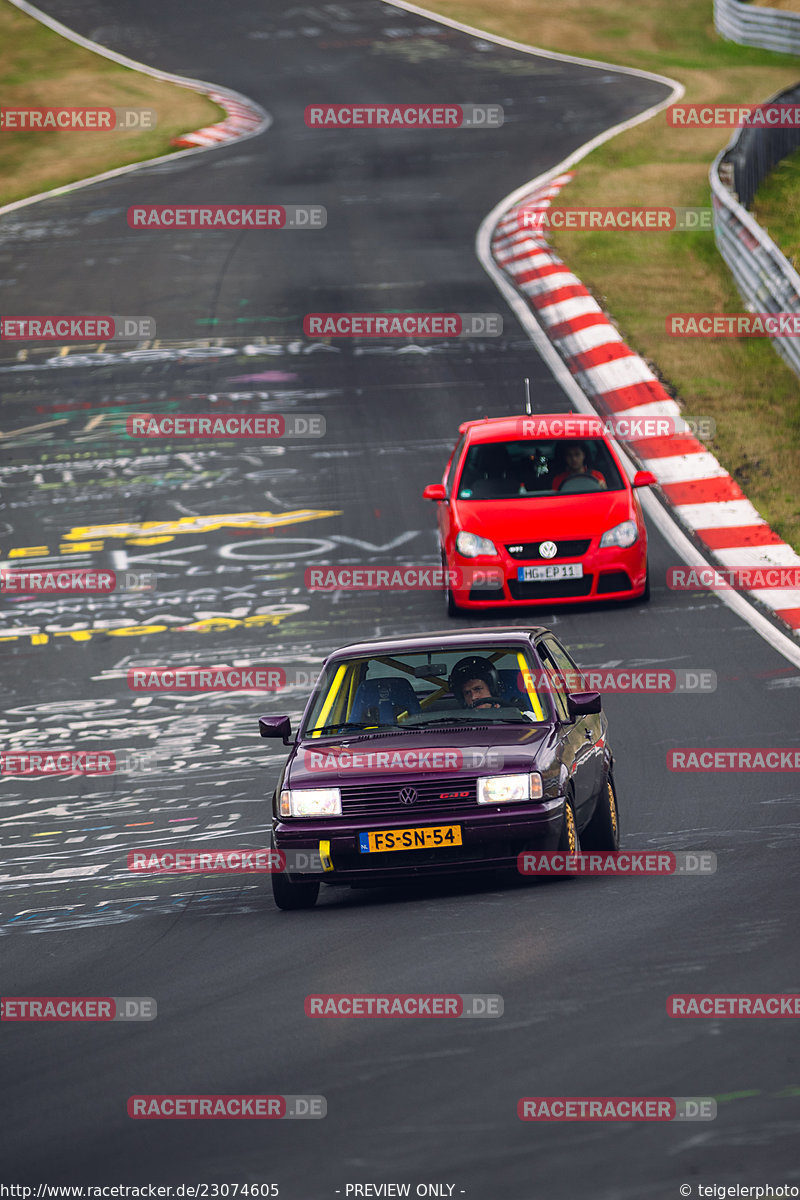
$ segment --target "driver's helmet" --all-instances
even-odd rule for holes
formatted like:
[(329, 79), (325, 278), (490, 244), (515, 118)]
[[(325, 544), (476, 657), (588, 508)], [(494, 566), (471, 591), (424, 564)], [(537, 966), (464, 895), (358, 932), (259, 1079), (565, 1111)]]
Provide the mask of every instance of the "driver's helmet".
[(469, 679), (481, 679), (486, 683), (492, 698), (499, 699), (501, 690), (498, 672), (490, 660), (482, 656), (471, 655), (463, 658), (456, 664), (450, 674), (448, 682), (451, 693), (459, 700), (463, 701), (462, 687)]

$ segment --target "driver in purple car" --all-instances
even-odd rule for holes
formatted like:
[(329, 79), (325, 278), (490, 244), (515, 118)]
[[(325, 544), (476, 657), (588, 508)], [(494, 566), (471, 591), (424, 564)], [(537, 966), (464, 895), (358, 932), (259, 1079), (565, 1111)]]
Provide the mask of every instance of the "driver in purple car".
[(486, 657), (473, 655), (461, 659), (454, 667), (449, 677), (449, 689), (465, 708), (500, 708), (505, 706), (500, 699), (501, 688), (496, 668)]
[(607, 483), (602, 473), (598, 471), (588, 469), (585, 447), (578, 440), (566, 443), (563, 453), (566, 470), (564, 470), (553, 478), (552, 487), (554, 491), (559, 491), (567, 479), (582, 475), (589, 476), (598, 482), (601, 490), (607, 490)]

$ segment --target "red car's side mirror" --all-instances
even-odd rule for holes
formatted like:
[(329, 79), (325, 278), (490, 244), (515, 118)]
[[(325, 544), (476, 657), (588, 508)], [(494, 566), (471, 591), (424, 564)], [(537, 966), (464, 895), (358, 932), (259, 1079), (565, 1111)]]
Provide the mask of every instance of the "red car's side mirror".
[(632, 481), (632, 487), (636, 488), (655, 485), (658, 482), (656, 477), (651, 471), (637, 471)]
[(438, 501), (446, 500), (447, 496), (445, 485), (439, 484), (432, 484), (426, 486), (423, 492), (423, 498), (427, 500)]

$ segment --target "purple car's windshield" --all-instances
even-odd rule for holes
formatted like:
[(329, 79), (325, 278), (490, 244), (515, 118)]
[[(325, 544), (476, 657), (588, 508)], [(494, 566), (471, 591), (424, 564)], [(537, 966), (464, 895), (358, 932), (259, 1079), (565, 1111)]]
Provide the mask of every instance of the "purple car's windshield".
[(526, 499), (623, 490), (625, 484), (603, 438), (585, 438), (576, 440), (554, 439), (524, 440), (476, 444), (470, 447), (463, 465), (456, 493), (458, 499)]
[(421, 652), (380, 654), (335, 660), (323, 672), (311, 707), (300, 731), (301, 737), (317, 737), (377, 728), (421, 728), (457, 725), (546, 722), (552, 718), (546, 690), (538, 687), (537, 673), (527, 650), (521, 647), (476, 648), (464, 647)]

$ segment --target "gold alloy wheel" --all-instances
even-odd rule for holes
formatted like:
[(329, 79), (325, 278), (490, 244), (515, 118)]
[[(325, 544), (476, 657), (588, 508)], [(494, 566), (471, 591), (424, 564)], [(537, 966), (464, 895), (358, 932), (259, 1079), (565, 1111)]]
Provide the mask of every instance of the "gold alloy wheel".
[(612, 829), (615, 840), (618, 838), (618, 826), (617, 809), (615, 793), (610, 778), (607, 781), (607, 790), (609, 811)]
[(565, 815), (567, 834), (568, 852), (573, 855), (577, 850), (577, 834), (574, 815), (571, 805), (566, 801), (565, 808)]

